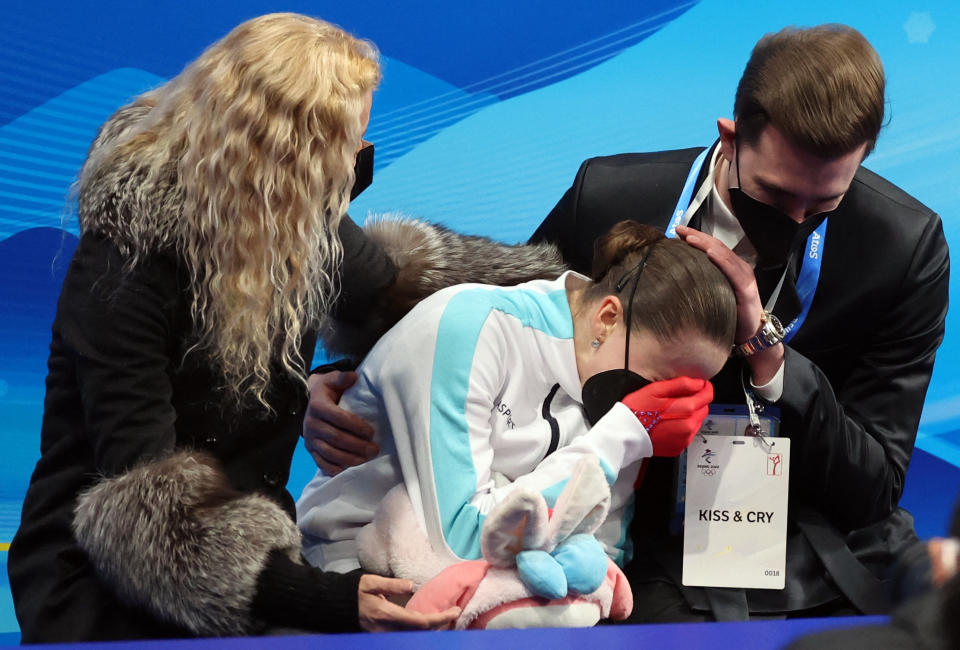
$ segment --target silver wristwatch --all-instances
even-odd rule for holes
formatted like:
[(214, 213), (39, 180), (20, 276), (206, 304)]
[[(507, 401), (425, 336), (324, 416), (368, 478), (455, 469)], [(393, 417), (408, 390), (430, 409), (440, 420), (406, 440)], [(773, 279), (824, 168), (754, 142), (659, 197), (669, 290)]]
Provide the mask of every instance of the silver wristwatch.
[(786, 335), (784, 328), (777, 317), (768, 311), (764, 311), (761, 316), (761, 324), (758, 333), (743, 343), (734, 346), (734, 355), (742, 357), (748, 357), (762, 350), (773, 346), (783, 341)]

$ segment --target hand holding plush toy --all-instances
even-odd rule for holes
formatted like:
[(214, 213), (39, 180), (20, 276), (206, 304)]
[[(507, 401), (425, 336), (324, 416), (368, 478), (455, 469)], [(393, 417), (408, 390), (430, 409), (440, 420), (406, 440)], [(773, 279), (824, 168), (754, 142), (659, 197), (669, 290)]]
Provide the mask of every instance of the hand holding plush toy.
[(414, 595), (406, 607), (421, 612), (440, 612), (457, 605), (463, 610), (455, 628), (462, 629), (590, 626), (605, 618), (624, 620), (632, 609), (632, 593), (623, 572), (610, 560), (593, 534), (607, 517), (611, 493), (596, 457), (588, 457), (579, 462), (551, 514), (540, 492), (524, 489), (513, 492), (490, 513), (484, 523), (481, 540), (483, 559), (453, 564), (425, 583)]

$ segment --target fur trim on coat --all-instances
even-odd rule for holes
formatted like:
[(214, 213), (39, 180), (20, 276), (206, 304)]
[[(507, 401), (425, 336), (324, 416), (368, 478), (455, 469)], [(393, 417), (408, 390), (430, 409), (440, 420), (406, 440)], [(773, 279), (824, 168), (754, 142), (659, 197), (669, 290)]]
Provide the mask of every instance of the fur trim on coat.
[(462, 283), (477, 283), (507, 286), (538, 279), (554, 279), (567, 270), (559, 250), (552, 244), (528, 244), (508, 245), (484, 237), (458, 234), (444, 227), (420, 220), (403, 218), (398, 215), (386, 215), (366, 222), (363, 227), (365, 234), (383, 248), (398, 270), (395, 282), (382, 292), (373, 311), (360, 326), (330, 317), (325, 322), (320, 334), (329, 354), (362, 358), (380, 337), (422, 299), (440, 289)]
[[(107, 164), (97, 165), (102, 157), (109, 154), (120, 141), (149, 126), (151, 115), (151, 104), (142, 102), (133, 102), (117, 110), (101, 127), (91, 146), (82, 176), (95, 167), (85, 182), (77, 186), (77, 209), (81, 233), (96, 232), (109, 238), (126, 255), (169, 248), (175, 244), (181, 228), (181, 214), (183, 202), (183, 189), (177, 182), (177, 161), (168, 161), (162, 174), (148, 183), (146, 172), (135, 157), (125, 157)], [(135, 213), (140, 217), (132, 220), (127, 215)]]
[(250, 613), (258, 577), (271, 551), (279, 548), (299, 564), (301, 539), (296, 525), (282, 508), (262, 495), (240, 495), (233, 490), (211, 456), (188, 450), (136, 468), (116, 478), (103, 479), (79, 496), (72, 528), (78, 542), (90, 558), (99, 576), (117, 589), (120, 596), (149, 610), (161, 619), (181, 625), (200, 635), (239, 635), (253, 632), (257, 626)]

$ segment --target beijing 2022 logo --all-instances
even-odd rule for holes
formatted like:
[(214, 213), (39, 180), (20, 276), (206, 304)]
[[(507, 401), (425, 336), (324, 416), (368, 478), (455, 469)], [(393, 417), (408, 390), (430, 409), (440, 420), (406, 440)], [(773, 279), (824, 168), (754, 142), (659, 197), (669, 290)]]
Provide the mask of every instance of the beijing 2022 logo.
[(718, 455), (714, 451), (708, 448), (701, 455), (701, 462), (697, 464), (697, 467), (703, 476), (714, 476), (719, 468), (720, 467), (713, 462), (715, 456)]

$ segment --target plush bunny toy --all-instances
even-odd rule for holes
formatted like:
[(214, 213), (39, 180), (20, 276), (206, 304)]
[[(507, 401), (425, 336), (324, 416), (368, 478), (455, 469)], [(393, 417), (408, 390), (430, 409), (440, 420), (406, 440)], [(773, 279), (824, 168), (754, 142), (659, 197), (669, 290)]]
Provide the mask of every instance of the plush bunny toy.
[(457, 605), (463, 610), (455, 629), (554, 627), (589, 627), (606, 618), (624, 620), (632, 609), (632, 593), (624, 574), (608, 557), (593, 534), (606, 519), (611, 494), (598, 459), (589, 456), (580, 461), (550, 512), (542, 494), (525, 488), (514, 491), (488, 514), (480, 537), (483, 559), (450, 563), (432, 551), (401, 484), (383, 502), (373, 523), (363, 529), (357, 539), (361, 563), (366, 570), (410, 579), (420, 586), (406, 607), (421, 612), (438, 612)]

